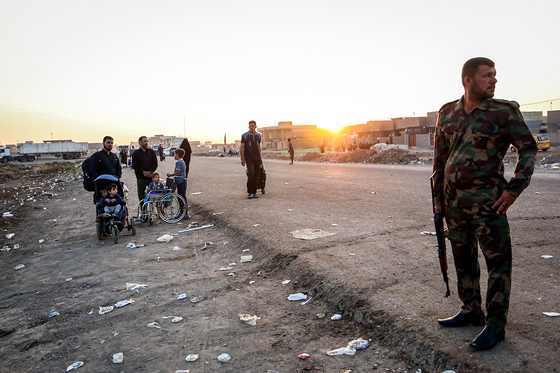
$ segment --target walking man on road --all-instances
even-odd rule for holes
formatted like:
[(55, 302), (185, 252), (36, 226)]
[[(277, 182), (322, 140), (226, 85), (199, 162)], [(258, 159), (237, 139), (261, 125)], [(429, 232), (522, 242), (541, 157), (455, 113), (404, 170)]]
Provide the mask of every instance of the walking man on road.
[(262, 164), (261, 141), (261, 134), (256, 131), (257, 126), (255, 121), (249, 121), (249, 131), (244, 133), (241, 139), (240, 149), (241, 163), (243, 167), (247, 163), (248, 177), (247, 185), (248, 195), (248, 199), (259, 198), (256, 193), (257, 189), (257, 179), (260, 172), (260, 168)]
[(140, 202), (145, 196), (145, 189), (151, 182), (152, 173), (157, 169), (158, 165), (156, 152), (148, 147), (149, 142), (147, 136), (141, 136), (139, 139), (139, 148), (132, 155), (132, 168), (134, 169), (137, 180), (138, 197)]
[[(463, 98), (444, 105), (440, 110), (437, 121), (434, 151), (434, 197), (435, 213), (443, 213), (447, 223), (457, 275), (458, 295), (463, 304), (458, 314), (438, 321), (443, 327), (462, 327), (470, 324), (484, 326), (482, 330), (469, 345), (476, 350), (491, 348), (504, 339), (508, 312), (511, 286), (512, 254), (510, 234), (506, 211), (529, 184), (534, 168), (537, 149), (536, 144), (521, 114), (518, 102), (493, 99), (496, 83), (496, 70), (492, 61), (486, 58), (479, 57), (467, 60), (462, 69)], [(480, 272), (477, 242), (480, 247), (486, 261), (488, 272), (488, 283), (486, 299), (486, 317), (483, 312), (480, 285)], [(509, 148), (510, 142), (518, 151), (518, 159), (513, 178), (508, 182), (504, 177), (503, 159)]]
[(290, 156), (290, 160), (291, 160), (290, 164), (293, 164), (294, 160), (294, 150), (292, 142), (291, 144), (291, 139), (288, 139), (288, 152)]

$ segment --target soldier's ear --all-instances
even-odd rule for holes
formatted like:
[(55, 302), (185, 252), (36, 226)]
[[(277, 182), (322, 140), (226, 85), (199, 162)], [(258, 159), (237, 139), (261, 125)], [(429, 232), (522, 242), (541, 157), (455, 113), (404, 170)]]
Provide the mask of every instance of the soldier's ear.
[(465, 76), (464, 81), (464, 85), (465, 87), (470, 86), (472, 85), (473, 79), (473, 78), (469, 76)]

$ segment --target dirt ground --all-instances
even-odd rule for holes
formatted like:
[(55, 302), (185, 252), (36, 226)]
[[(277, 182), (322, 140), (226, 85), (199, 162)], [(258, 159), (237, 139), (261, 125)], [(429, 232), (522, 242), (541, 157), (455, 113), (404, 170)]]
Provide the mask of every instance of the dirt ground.
[[(78, 360), (84, 362), (81, 372), (174, 372), (181, 369), (193, 372), (294, 372), (307, 370), (325, 372), (442, 372), (451, 368), (458, 372), (557, 372), (559, 359), (550, 355), (558, 353), (558, 325), (552, 317), (539, 326), (540, 304), (547, 304), (552, 312), (559, 303), (548, 295), (557, 293), (557, 264), (554, 260), (535, 267), (546, 281), (540, 284), (517, 281), (515, 290), (527, 304), (515, 306), (535, 310), (528, 319), (513, 316), (513, 332), (525, 336), (520, 340), (507, 339), (503, 348), (478, 356), (435, 340), (431, 324), (424, 324), (426, 317), (433, 318), (434, 307), (421, 300), (422, 308), (414, 314), (401, 301), (411, 294), (398, 285), (413, 283), (410, 268), (421, 274), (422, 297), (442, 290), (441, 278), (426, 263), (422, 251), (433, 245), (426, 243), (416, 247), (409, 231), (395, 227), (387, 214), (380, 213), (389, 224), (375, 229), (376, 233), (364, 234), (357, 225), (331, 239), (296, 242), (281, 240), (269, 223), (286, 224), (275, 214), (262, 214), (255, 229), (270, 229), (261, 239), (245, 227), (252, 209), (229, 197), (230, 186), (212, 187), (211, 175), (225, 172), (222, 164), (215, 173), (206, 162), (189, 186), (189, 192), (213, 190), (213, 194), (189, 195), (192, 219), (171, 226), (158, 220), (151, 228), (140, 224), (136, 237), (124, 231), (119, 244), (96, 240), (92, 199), (73, 173), (42, 174), (26, 165), (19, 169), (0, 172), (1, 212), (11, 211), (15, 217), (2, 218), (0, 282), (0, 329), (13, 332), (0, 338), (0, 372), (59, 372)], [(523, 226), (518, 223), (540, 204), (520, 209), (515, 240), (524, 241), (533, 257), (558, 239), (549, 235), (559, 215)], [(280, 181), (285, 170), (270, 162), (270, 192), (260, 199), (261, 209), (285, 209), (290, 201), (277, 200), (286, 184)], [(372, 340), (370, 346), (352, 356), (326, 356), (326, 352), (359, 337)], [(360, 244), (378, 238), (389, 238), (383, 246), (395, 253), (365, 257)], [(129, 208), (135, 209), (135, 182), (131, 170), (125, 169), (122, 177), (131, 190)], [(101, 316), (98, 309), (130, 298), (135, 302)], [(288, 301), (287, 295), (302, 292), (313, 298), (307, 305)], [(385, 256), (397, 265), (364, 272)], [(239, 313), (259, 316), (256, 327), (241, 323)], [(540, 168), (556, 163), (553, 152), (540, 160)], [(182, 233), (190, 225), (216, 224), (211, 228)], [(530, 256), (520, 256), (517, 266), (536, 266)], [(149, 285), (137, 292), (126, 291), (127, 282)], [(301, 218), (309, 225), (318, 218), (310, 208)], [(328, 169), (328, 179), (355, 168), (351, 168)], [(519, 348), (531, 350), (530, 357), (507, 355)], [(159, 243), (155, 240), (167, 232), (175, 236), (170, 243)], [(542, 300), (533, 297), (539, 287), (551, 287)], [(112, 356), (120, 351), (125, 355), (123, 364), (113, 364)], [(223, 352), (230, 354), (233, 360), (221, 364), (216, 358)], [(502, 371), (492, 360), (511, 359)], [(458, 332), (450, 331), (448, 337), (469, 342)], [(200, 354), (197, 362), (185, 362), (187, 354)], [(356, 254), (362, 266), (346, 266)], [(252, 262), (240, 263), (241, 255), (253, 255)], [(136, 249), (125, 248), (128, 242), (147, 245)], [(245, 176), (238, 164), (235, 177), (240, 181)], [(180, 323), (172, 323), (166, 316), (182, 316)], [(306, 361), (297, 357), (303, 351), (312, 355)], [(342, 313), (342, 320), (331, 321), (333, 313)], [(336, 211), (358, 209), (350, 203)], [(164, 162), (159, 169), (172, 168), (172, 162)], [(219, 271), (233, 262), (237, 264), (229, 271)], [(154, 321), (160, 324), (160, 329), (146, 327)], [(343, 254), (338, 246), (346, 247), (352, 254)], [(324, 249), (319, 261), (312, 255)], [(415, 222), (414, 230), (422, 229), (423, 223)], [(203, 298), (200, 302), (190, 302), (195, 297)], [(178, 300), (179, 294), (186, 294), (186, 299)], [(445, 310), (444, 302), (435, 309)], [(407, 159), (392, 162), (410, 163)], [(535, 336), (534, 328), (543, 331)], [(14, 270), (20, 264), (26, 267)]]
[[(94, 210), (90, 194), (84, 191), (77, 173), (41, 175), (34, 165), (13, 164), (10, 171), (3, 170), (2, 195), (3, 213), (9, 208), (15, 217), (2, 218), (1, 256), (0, 329), (12, 332), (0, 339), (1, 372), (62, 372), (73, 363), (83, 361), (80, 372), (172, 372), (186, 370), (193, 372), (290, 372), (300, 371), (339, 372), (373, 370), (400, 372), (416, 372), (425, 363), (402, 360), (396, 352), (374, 340), (369, 347), (353, 356), (327, 356), (326, 351), (346, 346), (349, 341), (359, 338), (370, 339), (378, 333), (374, 328), (358, 324), (346, 316), (336, 322), (330, 319), (338, 310), (321, 299), (313, 299), (306, 305), (286, 300), (288, 295), (303, 291), (313, 298), (306, 285), (294, 280), (284, 286), (283, 281), (290, 279), (273, 258), (267, 258), (268, 249), (227, 224), (214, 221), (217, 215), (200, 207), (191, 207), (191, 219), (171, 225), (159, 221), (153, 226), (139, 225), (137, 235), (124, 231), (117, 245), (109, 237), (100, 242), (95, 235)], [(135, 302), (102, 315), (99, 309), (129, 299)], [(256, 327), (241, 323), (238, 314), (247, 314), (259, 316)], [(136, 292), (126, 290), (126, 283), (141, 283), (149, 286)], [(177, 231), (215, 223), (213, 227), (183, 234)], [(131, 170), (124, 169), (123, 181), (135, 187)], [(257, 254), (260, 259), (240, 264), (241, 256)], [(168, 232), (175, 238), (167, 244), (155, 240)], [(218, 363), (217, 356), (227, 352), (233, 359), (226, 363)], [(123, 364), (114, 364), (111, 357), (121, 351), (124, 356)], [(185, 362), (185, 356), (197, 353), (200, 357), (196, 362)], [(134, 250), (125, 246), (131, 242), (148, 245)], [(172, 323), (168, 316), (184, 317), (179, 323)], [(136, 201), (132, 191), (129, 206), (134, 210)], [(238, 264), (229, 271), (219, 271), (232, 263)], [(160, 329), (147, 327), (151, 322), (158, 322)], [(297, 357), (303, 352), (311, 356), (304, 360)], [(179, 294), (186, 294), (186, 299), (178, 300)], [(190, 300), (196, 297), (203, 299), (195, 303)], [(13, 269), (20, 264), (26, 265), (21, 269)]]

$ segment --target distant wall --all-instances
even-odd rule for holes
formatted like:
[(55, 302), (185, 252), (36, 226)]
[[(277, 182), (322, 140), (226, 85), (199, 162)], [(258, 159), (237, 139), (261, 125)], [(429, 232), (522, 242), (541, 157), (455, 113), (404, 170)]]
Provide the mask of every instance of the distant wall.
[(434, 148), (432, 147), (430, 138), (431, 134), (417, 134), (416, 137), (416, 146), (419, 148), (432, 150)]

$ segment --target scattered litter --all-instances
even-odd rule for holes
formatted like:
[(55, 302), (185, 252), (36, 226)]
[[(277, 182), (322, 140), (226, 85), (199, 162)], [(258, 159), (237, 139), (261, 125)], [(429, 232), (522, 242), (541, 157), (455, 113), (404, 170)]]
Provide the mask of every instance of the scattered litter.
[(334, 314), (331, 318), (332, 321), (336, 321), (341, 319), (342, 317), (342, 315), (340, 314)]
[(219, 215), (223, 214), (223, 212), (216, 212), (218, 213), (213, 213), (212, 216)]
[(226, 241), (222, 244), (225, 245), (226, 245), (230, 242), (228, 241)]
[(189, 373), (189, 370), (176, 370), (175, 373)]
[(18, 270), (26, 267), (25, 266), (24, 264), (20, 264), (15, 267), (13, 268), (16, 270)]
[(117, 302), (114, 306), (117, 308), (123, 307), (129, 304), (135, 303), (134, 302), (134, 300), (130, 299), (129, 300), (125, 300)]
[(541, 255), (541, 258), (544, 259), (551, 259), (554, 257), (551, 255)]
[(94, 311), (94, 309), (92, 309), (89, 313), (88, 311), (88, 315), (92, 315)]
[(218, 356), (218, 361), (223, 363), (227, 362), (231, 360), (231, 356), (230, 355), (226, 353), (222, 353), (222, 354)]
[(44, 243), (46, 241), (43, 239), (41, 239), (37, 242), (40, 244)]
[(12, 213), (8, 212), (4, 212), (2, 216), (3, 218), (7, 218), (15, 216)]
[(244, 249), (243, 252), (245, 253), (246, 252), (250, 252), (250, 249)]
[(60, 315), (58, 311), (56, 311), (52, 312), (50, 315), (49, 313), (49, 318), (50, 318)]
[(111, 312), (114, 308), (114, 306), (109, 306), (105, 307), (99, 307), (99, 313), (100, 315), (105, 314)]
[(290, 283), (292, 281), (290, 280), (284, 280), (283, 282), (282, 280), (282, 285), (286, 285)]
[(424, 231), (423, 230), (420, 234), (423, 236), (434, 235), (436, 235), (436, 232)]
[(190, 299), (191, 304), (192, 303), (197, 303), (203, 300), (204, 298), (201, 296), (196, 296)]
[(114, 364), (118, 364), (122, 363), (124, 358), (123, 353), (117, 353), (113, 355), (113, 362)]
[(184, 230), (178, 231), (178, 233), (183, 233), (198, 230), (207, 228), (214, 227), (214, 224), (209, 224), (204, 226), (192, 228)]
[(535, 194), (540, 195), (542, 195), (542, 192), (535, 192)]
[(356, 256), (356, 253), (349, 253), (348, 256)]
[(183, 317), (177, 316), (175, 317), (171, 320), (173, 324), (174, 323), (178, 323), (183, 320)]
[(14, 249), (19, 249), (20, 247), (20, 245), (18, 244), (14, 244), (14, 248), (13, 246)]
[(372, 191), (371, 194), (378, 194), (374, 191)]
[(251, 285), (257, 282), (253, 280), (254, 281), (250, 281), (249, 284)]
[(241, 256), (240, 261), (240, 263), (244, 263), (251, 262), (253, 258), (253, 256), (252, 255), (248, 255), (246, 256)]
[(179, 251), (182, 249), (180, 247), (176, 246), (174, 248), (173, 246), (173, 251)]
[(130, 248), (134, 249), (137, 248), (144, 247), (147, 245), (145, 244), (137, 245), (134, 243), (128, 243), (126, 246), (126, 248)]
[(195, 192), (191, 193), (191, 195), (198, 195), (202, 193), (203, 192)]
[(288, 212), (293, 212), (293, 209), (287, 209)]
[(554, 312), (543, 312), (544, 315), (551, 317), (556, 317), (560, 316), (560, 313)]
[(291, 301), (293, 301), (306, 300), (308, 296), (302, 293), (297, 293), (289, 295), (287, 299)]
[(311, 355), (307, 353), (302, 353), (298, 355), (298, 359), (299, 358), (304, 360), (310, 357)]
[(161, 327), (157, 322), (153, 322), (148, 324), (147, 323), (147, 327), (152, 328), (161, 329)]
[(452, 370), (448, 370), (443, 372), (441, 373), (456, 373), (456, 372)]
[(306, 240), (310, 240), (334, 235), (337, 233), (332, 233), (324, 231), (320, 229), (303, 229), (301, 230), (296, 230), (292, 232), (290, 232), (294, 238), (295, 238)]
[(318, 313), (317, 315), (316, 313), (316, 317), (319, 319), (321, 319), (327, 316), (326, 315), (325, 313)]
[(148, 285), (146, 284), (128, 283), (126, 283), (126, 290), (135, 291), (139, 293), (139, 290), (148, 287)]
[(14, 233), (9, 233), (11, 234), (6, 234), (5, 237), (10, 240), (11, 239), (14, 237)]
[(357, 350), (361, 350), (366, 348), (369, 346), (369, 342), (368, 341), (361, 338), (358, 338), (358, 339), (350, 341), (348, 344), (348, 347), (351, 347)]
[(394, 215), (390, 215), (392, 216), (387, 216), (388, 219), (390, 219), (394, 218)]
[(257, 227), (261, 224), (253, 224), (255, 225), (251, 225), (254, 227)]
[(332, 223), (331, 226), (338, 226), (338, 224), (334, 223)]
[(236, 274), (232, 272), (227, 274), (229, 275), (227, 276), (232, 276), (232, 277), (236, 275)]
[(185, 360), (188, 362), (192, 362), (196, 361), (199, 357), (198, 354), (188, 354), (190, 355), (186, 356)]
[(187, 298), (187, 295), (184, 293), (180, 294), (177, 298), (177, 300), (181, 300)]
[(79, 362), (76, 362), (67, 367), (67, 372), (72, 371), (70, 370), (75, 370), (81, 367), (84, 363), (81, 361), (77, 361)]
[(355, 355), (356, 351), (357, 350), (351, 347), (342, 347), (327, 352), (328, 357), (329, 356), (346, 355)]
[(160, 242), (168, 242), (172, 240), (173, 238), (173, 236), (169, 234), (165, 234), (158, 238), (157, 237), (157, 241)]
[(232, 269), (234, 268), (230, 266), (226, 267), (223, 267), (223, 266), (218, 270), (221, 271), (228, 271)]
[(236, 265), (236, 264), (237, 263), (233, 262), (229, 264), (228, 265), (228, 266), (233, 267), (237, 266)]
[(211, 242), (205, 242), (203, 248), (202, 246), (201, 250), (204, 250), (208, 247), (214, 244)]
[(312, 298), (311, 296), (310, 298), (300, 304), (303, 306), (310, 302)]
[(256, 320), (260, 320), (261, 318), (255, 315), (252, 316), (248, 314), (239, 314), (240, 321), (249, 325), (256, 326)]

